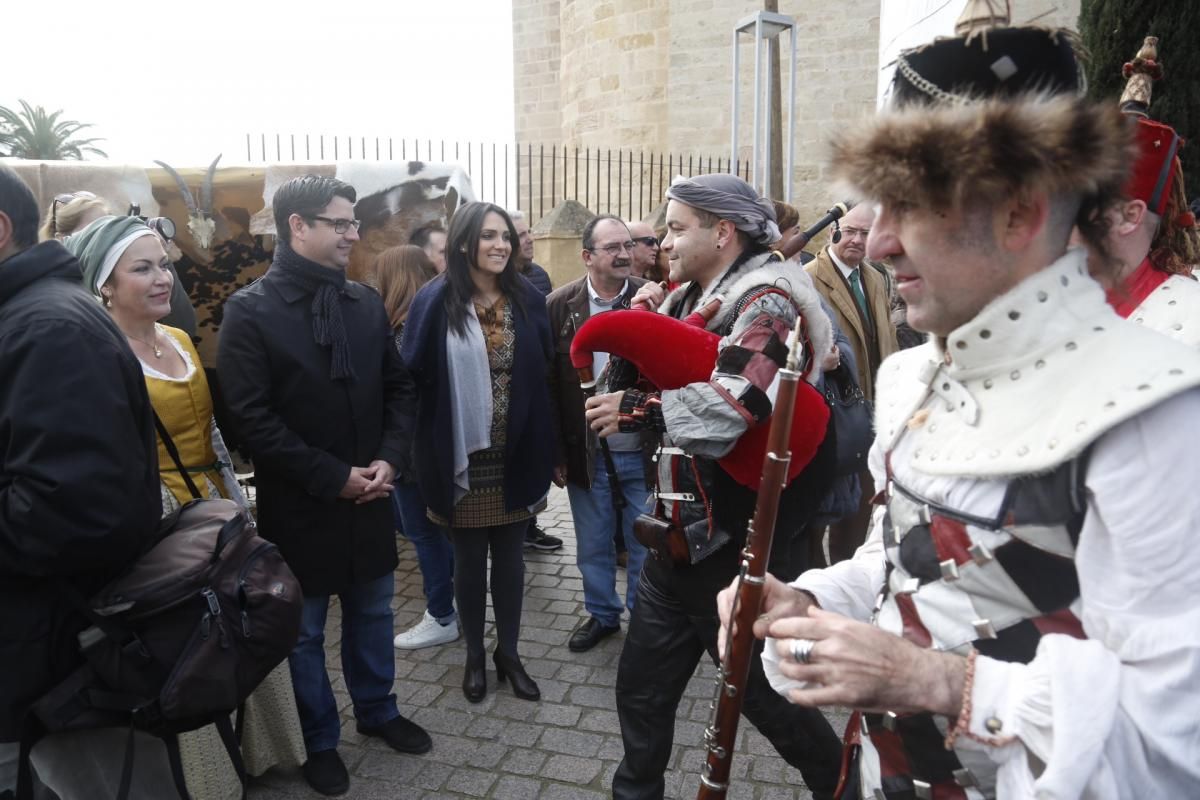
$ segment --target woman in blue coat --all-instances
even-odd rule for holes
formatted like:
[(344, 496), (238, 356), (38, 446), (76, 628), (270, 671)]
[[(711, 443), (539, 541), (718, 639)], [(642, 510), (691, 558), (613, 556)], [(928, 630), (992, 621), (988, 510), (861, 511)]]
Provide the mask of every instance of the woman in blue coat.
[(543, 296), (519, 272), (516, 229), (505, 210), (488, 203), (469, 203), (454, 213), (447, 236), (447, 271), (423, 287), (412, 302), (402, 338), (401, 356), (418, 385), (418, 421), (415, 448), (416, 474), (431, 520), (447, 529), (453, 544), (455, 598), (468, 650), (462, 689), (468, 700), (479, 703), (486, 695), (484, 633), (488, 553), (492, 558), (491, 590), (496, 622), (497, 647), (493, 657), (499, 680), (509, 679), (516, 696), (536, 701), (541, 692), (522, 666), (517, 652), (524, 583), (523, 542), (529, 519), (544, 507), (552, 473), (552, 437), (546, 375), (552, 346)]

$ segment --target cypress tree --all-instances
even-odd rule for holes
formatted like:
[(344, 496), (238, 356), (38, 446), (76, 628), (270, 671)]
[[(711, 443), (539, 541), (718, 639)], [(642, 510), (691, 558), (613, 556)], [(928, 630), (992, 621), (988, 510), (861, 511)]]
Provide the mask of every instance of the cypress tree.
[(1116, 103), (1126, 83), (1121, 73), (1122, 64), (1133, 59), (1147, 34), (1157, 36), (1159, 61), (1165, 65), (1162, 79), (1154, 83), (1150, 117), (1172, 126), (1189, 143), (1180, 153), (1189, 199), (1200, 196), (1200, 47), (1200, 3), (1195, 0), (1082, 0), (1078, 28), (1089, 57), (1086, 71), (1091, 98)]

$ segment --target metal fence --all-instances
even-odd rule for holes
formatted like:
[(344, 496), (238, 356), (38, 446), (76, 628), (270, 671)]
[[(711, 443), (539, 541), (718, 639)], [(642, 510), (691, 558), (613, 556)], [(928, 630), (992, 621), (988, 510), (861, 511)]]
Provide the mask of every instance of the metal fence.
[(521, 208), (535, 222), (564, 200), (573, 199), (597, 213), (611, 213), (627, 219), (641, 219), (652, 213), (662, 203), (667, 186), (675, 175), (692, 176), (712, 172), (733, 173), (749, 180), (750, 162), (693, 153), (665, 153), (623, 148), (573, 148), (556, 144), (466, 142), (431, 138), (351, 137), (262, 133), (246, 135), (247, 160), (252, 163), (340, 160), (457, 162), (471, 178), (477, 198), (509, 208)]

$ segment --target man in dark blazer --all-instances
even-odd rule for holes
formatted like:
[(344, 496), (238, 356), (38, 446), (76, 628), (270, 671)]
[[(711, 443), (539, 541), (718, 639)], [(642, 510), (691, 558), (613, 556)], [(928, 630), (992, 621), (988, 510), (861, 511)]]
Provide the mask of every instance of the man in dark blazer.
[(337, 752), (341, 723), (324, 662), (324, 628), (331, 594), (340, 596), (343, 669), (360, 733), (381, 737), (398, 752), (423, 753), (432, 747), (428, 733), (399, 715), (392, 689), (395, 675), (391, 602), (397, 557), (391, 504), (387, 500), (394, 477), (408, 469), (415, 401), (413, 382), (400, 363), (382, 301), (372, 289), (346, 279), (345, 270), (359, 227), (354, 215), (355, 189), (339, 180), (309, 175), (287, 181), (272, 199), (278, 239), (272, 265), (266, 276), (233, 295), (225, 306), (218, 353), (218, 370), (231, 416), (256, 468), (258, 521), (263, 536), (277, 544), (301, 582), (305, 597), (300, 637), (289, 662), (308, 755), (304, 776), (316, 791), (334, 795), (348, 790), (349, 776)]
[[(616, 558), (614, 535), (618, 520), (614, 505), (613, 489), (594, 433), (587, 428), (584, 415), (584, 400), (578, 375), (570, 360), (570, 346), (579, 327), (595, 314), (628, 307), (631, 297), (645, 281), (631, 276), (634, 243), (623, 220), (610, 214), (593, 218), (582, 231), (582, 258), (588, 274), (552, 292), (546, 303), (555, 350), (551, 379), (551, 401), (555, 419), (556, 483), (566, 482), (577, 540), (577, 566), (582, 574), (585, 608), (589, 616), (578, 625), (569, 640), (569, 650), (582, 653), (618, 630), (623, 607), (632, 608), (646, 550), (632, 534), (632, 525), (638, 514), (647, 510), (647, 488), (639, 434), (615, 435), (608, 439), (617, 477), (617, 490), (625, 502), (620, 521), (628, 553), (626, 601), (616, 593)], [(609, 356), (597, 353), (593, 361), (594, 374), (599, 375)]]

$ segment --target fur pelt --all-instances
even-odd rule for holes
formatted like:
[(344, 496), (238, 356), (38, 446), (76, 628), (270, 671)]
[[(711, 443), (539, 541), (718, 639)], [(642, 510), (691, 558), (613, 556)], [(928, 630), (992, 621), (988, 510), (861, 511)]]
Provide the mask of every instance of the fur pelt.
[[(739, 267), (738, 274), (727, 277), (728, 283), (715, 294), (723, 299), (722, 305), (707, 326), (709, 331), (716, 331), (724, 328), (737, 300), (758, 286), (773, 286), (787, 292), (804, 318), (815, 363), (833, 346), (832, 324), (821, 305), (820, 296), (806, 272), (795, 262), (776, 260), (769, 253), (751, 258)], [(681, 300), (690, 283), (686, 283), (668, 295), (660, 307), (660, 312), (666, 313)], [(819, 369), (814, 367), (805, 378), (815, 386), (820, 377)]]
[(832, 164), (836, 179), (861, 197), (879, 201), (891, 206), (943, 209), (993, 201), (1035, 188), (1053, 193), (1118, 196), (1136, 154), (1132, 124), (1113, 103), (1098, 104), (1063, 95), (1030, 94), (1015, 99), (984, 99), (940, 107), (914, 106), (882, 113), (864, 125), (851, 127), (832, 145)]

